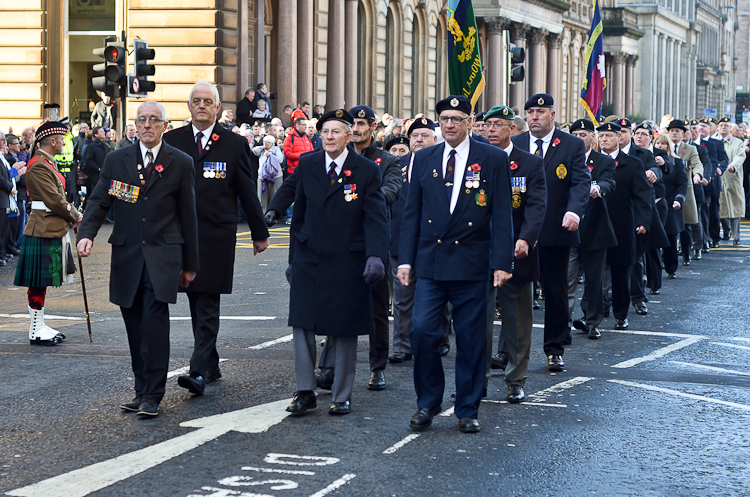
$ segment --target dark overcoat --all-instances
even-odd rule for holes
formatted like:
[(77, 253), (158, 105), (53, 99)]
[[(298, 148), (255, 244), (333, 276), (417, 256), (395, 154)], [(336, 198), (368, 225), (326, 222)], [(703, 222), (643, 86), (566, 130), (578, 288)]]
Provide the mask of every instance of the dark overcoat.
[(597, 198), (589, 198), (579, 228), (582, 248), (589, 250), (603, 249), (615, 246), (618, 242), (609, 216), (606, 198), (616, 189), (615, 176), (615, 161), (609, 156), (592, 149), (587, 160), (587, 167), (591, 175), (592, 183), (599, 186), (601, 196)]
[(678, 210), (673, 209), (672, 205), (676, 201), (682, 206), (685, 201), (689, 181), (683, 164), (680, 159), (674, 159), (668, 156), (667, 152), (655, 149), (655, 154), (661, 156), (667, 162), (672, 162), (669, 173), (664, 175), (664, 179), (666, 188), (667, 216), (664, 227), (667, 234), (672, 235), (676, 235), (685, 230), (684, 218), (682, 208)]

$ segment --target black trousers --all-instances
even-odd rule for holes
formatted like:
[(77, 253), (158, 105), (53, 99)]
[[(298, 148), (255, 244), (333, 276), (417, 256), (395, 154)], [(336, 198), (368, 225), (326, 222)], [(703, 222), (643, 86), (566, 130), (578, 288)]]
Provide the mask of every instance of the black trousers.
[(153, 400), (158, 404), (164, 396), (168, 369), (170, 347), (169, 338), (170, 325), (168, 304), (156, 300), (153, 287), (147, 270), (144, 264), (138, 290), (132, 307), (126, 308), (121, 306), (121, 312), (125, 323), (131, 355), (132, 367), (135, 379), (135, 391), (137, 398)]
[[(661, 254), (659, 249), (652, 249), (646, 253), (646, 264), (647, 286), (652, 290), (657, 290), (661, 288), (662, 284), (662, 263)], [(656, 203), (656, 209), (663, 227), (666, 222), (666, 220), (670, 206), (667, 205), (666, 200), (663, 198)]]
[(700, 216), (702, 228), (701, 248), (706, 247), (711, 242), (710, 229), (710, 224), (711, 220), (710, 218), (712, 197), (706, 197), (706, 201), (700, 207)]
[(200, 292), (187, 292), (189, 301), (194, 339), (194, 350), (190, 362), (190, 372), (205, 377), (206, 373), (213, 373), (218, 369), (219, 357), (216, 347), (217, 336), (219, 331), (220, 295)]
[(584, 279), (584, 294), (581, 304), (581, 308), (584, 314), (587, 327), (591, 329), (599, 326), (603, 319), (603, 284), (606, 262), (606, 249), (599, 249), (589, 250), (582, 248), (580, 249), (581, 259), (583, 261)]
[[(388, 316), (389, 294), (389, 285), (388, 278), (384, 278), (383, 280), (371, 286), (371, 312), (372, 316), (369, 337), (370, 346), (369, 353), (369, 358), (371, 371), (382, 370), (386, 368), (389, 349), (389, 323)], [(386, 274), (390, 273), (390, 263), (386, 260)]]
[(684, 229), (680, 234), (680, 243), (683, 260), (691, 260), (692, 240), (692, 234), (691, 225), (686, 224)]
[(619, 320), (623, 320), (627, 318), (630, 302), (630, 288), (632, 269), (632, 265), (610, 265), (612, 285), (612, 308), (614, 317)]
[(551, 246), (539, 245), (539, 256), (541, 268), (541, 282), (543, 286), (545, 298), (544, 321), (544, 349), (545, 355), (564, 355), (563, 341), (569, 332), (567, 317), (567, 291), (568, 287), (567, 280), (570, 246)]
[(676, 273), (679, 263), (679, 259), (677, 245), (677, 234), (667, 234), (670, 246), (663, 249), (663, 256), (664, 270), (668, 273)]
[(635, 261), (631, 271), (630, 296), (631, 299), (634, 304), (642, 302), (645, 300), (645, 286), (643, 278), (645, 273), (645, 255), (642, 246), (642, 239), (641, 235), (636, 235), (636, 252)]
[(0, 255), (6, 255), (6, 247), (8, 240), (10, 236), (9, 225), (9, 218), (7, 218), (5, 212), (5, 208), (0, 208)]
[(710, 196), (709, 211), (709, 221), (708, 226), (709, 236), (714, 243), (718, 243), (721, 237), (720, 232), (721, 223), (720, 220), (720, 214), (719, 195)]

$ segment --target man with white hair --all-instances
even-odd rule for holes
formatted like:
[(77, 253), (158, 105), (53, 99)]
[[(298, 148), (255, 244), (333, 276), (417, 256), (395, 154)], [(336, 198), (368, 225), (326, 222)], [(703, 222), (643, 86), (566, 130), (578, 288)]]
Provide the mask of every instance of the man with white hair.
[(200, 246), (200, 264), (207, 270), (199, 274), (186, 290), (189, 300), (195, 344), (190, 363), (189, 374), (178, 377), (178, 384), (196, 395), (203, 395), (205, 385), (221, 377), (216, 341), (219, 329), (220, 295), (232, 293), (238, 213), (238, 199), (242, 205), (251, 233), (255, 255), (268, 247), (268, 234), (256, 190), (257, 162), (252, 166), (248, 139), (222, 127), (216, 118), (222, 107), (217, 89), (206, 81), (198, 81), (191, 91), (188, 103), (192, 124), (173, 131), (165, 136), (166, 142), (192, 157), (195, 169), (195, 185)]
[(110, 302), (120, 306), (127, 331), (135, 380), (135, 399), (120, 406), (123, 411), (136, 413), (144, 418), (158, 415), (158, 406), (164, 395), (169, 361), (169, 303), (176, 303), (178, 286), (185, 288), (193, 281), (199, 268), (198, 253), (198, 231), (196, 215), (193, 165), (190, 157), (162, 141), (166, 120), (166, 112), (162, 104), (149, 100), (138, 107), (135, 120), (140, 140), (137, 145), (120, 149), (108, 154), (101, 171), (100, 181), (88, 200), (86, 212), (79, 230), (78, 253), (86, 258), (91, 252), (93, 241), (110, 208), (114, 207), (115, 221), (109, 242), (112, 246), (110, 286)]

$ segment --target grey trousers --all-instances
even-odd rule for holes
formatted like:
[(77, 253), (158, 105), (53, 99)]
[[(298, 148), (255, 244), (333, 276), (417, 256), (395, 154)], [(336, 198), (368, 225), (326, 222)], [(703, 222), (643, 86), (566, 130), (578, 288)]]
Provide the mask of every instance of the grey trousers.
[[(350, 398), (353, 388), (356, 369), (357, 349), (358, 336), (346, 337), (336, 337), (328, 336), (326, 342), (330, 345), (329, 358), (335, 368), (336, 373), (332, 389), (332, 402), (344, 402)], [(312, 391), (316, 388), (315, 371), (316, 347), (316, 336), (314, 331), (301, 328), (293, 327), (293, 341), (295, 364), (296, 391)]]
[(414, 302), (414, 291), (416, 287), (416, 280), (413, 269), (411, 272), (411, 280), (413, 283), (408, 286), (403, 286), (396, 276), (398, 269), (398, 262), (397, 257), (391, 257), (391, 272), (393, 276), (393, 353), (412, 353), (409, 337), (409, 333), (411, 329), (412, 313)]
[(730, 218), (728, 219), (731, 231), (735, 242), (740, 242), (740, 226), (741, 218)]
[[(531, 282), (520, 285), (506, 283), (501, 287), (496, 289), (498, 302), (502, 317), (501, 340), (504, 344), (504, 350), (508, 355), (509, 361), (505, 373), (505, 381), (507, 385), (524, 385), (529, 363), (533, 321), (533, 287)], [(491, 361), (492, 347), (488, 346), (488, 368)], [(491, 328), (488, 333), (489, 346), (492, 340)]]

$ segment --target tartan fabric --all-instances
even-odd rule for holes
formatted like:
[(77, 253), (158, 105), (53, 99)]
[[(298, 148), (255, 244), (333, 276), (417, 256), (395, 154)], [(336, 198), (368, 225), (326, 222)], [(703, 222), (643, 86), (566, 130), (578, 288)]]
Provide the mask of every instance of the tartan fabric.
[(18, 260), (14, 284), (18, 286), (33, 287), (62, 286), (62, 244), (60, 238), (44, 238), (29, 236), (24, 236)]

